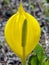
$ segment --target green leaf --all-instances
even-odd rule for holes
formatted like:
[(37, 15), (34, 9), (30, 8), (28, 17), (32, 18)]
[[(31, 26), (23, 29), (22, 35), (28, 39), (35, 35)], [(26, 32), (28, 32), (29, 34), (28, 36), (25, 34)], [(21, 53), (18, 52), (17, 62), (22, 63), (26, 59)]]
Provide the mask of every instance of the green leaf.
[[(37, 44), (36, 48), (34, 50), (33, 54), (29, 59), (28, 65), (45, 65), (45, 61), (47, 58), (47, 57), (43, 48), (42, 45), (38, 44)], [(48, 64), (49, 61), (48, 60), (46, 64)]]
[(43, 48), (39, 43), (34, 50), (34, 54), (37, 55), (38, 59), (40, 63), (41, 64), (44, 60), (44, 59), (48, 57), (46, 56)]
[(45, 65), (49, 65), (49, 58), (45, 63)]
[(39, 63), (38, 59), (36, 55), (32, 55), (29, 59), (28, 65), (39, 65)]
[(49, 3), (49, 0), (47, 0), (47, 3)]
[(10, 1), (11, 0), (3, 0), (8, 4)]
[(30, 9), (31, 7), (33, 11), (34, 9), (35, 8), (33, 3), (31, 3), (30, 5)]

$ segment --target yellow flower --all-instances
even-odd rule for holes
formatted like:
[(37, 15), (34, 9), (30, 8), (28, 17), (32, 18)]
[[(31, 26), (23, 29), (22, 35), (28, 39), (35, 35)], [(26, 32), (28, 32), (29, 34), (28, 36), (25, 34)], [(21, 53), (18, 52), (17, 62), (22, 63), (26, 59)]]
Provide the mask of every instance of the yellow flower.
[(5, 37), (7, 42), (10, 47), (14, 52), (14, 53), (20, 57), (21, 59), (23, 56), (23, 52), (25, 54), (25, 58), (29, 55), (38, 43), (40, 38), (41, 31), (40, 26), (38, 22), (33, 16), (26, 12), (24, 10), (22, 6), (22, 5), (21, 3), (17, 13), (12, 16), (7, 22), (5, 28)]

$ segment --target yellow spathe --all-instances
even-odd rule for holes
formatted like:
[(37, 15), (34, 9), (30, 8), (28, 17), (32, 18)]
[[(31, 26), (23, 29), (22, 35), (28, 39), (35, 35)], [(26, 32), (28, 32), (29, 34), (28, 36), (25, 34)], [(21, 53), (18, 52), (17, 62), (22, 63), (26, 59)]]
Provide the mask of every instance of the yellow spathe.
[(38, 43), (40, 38), (41, 31), (40, 26), (38, 22), (33, 16), (26, 12), (24, 10), (22, 6), (22, 5), (21, 3), (17, 13), (12, 16), (7, 22), (5, 28), (5, 32), (4, 30), (6, 40), (11, 49), (13, 50), (15, 54), (22, 58), (23, 57), (23, 53), (22, 40), (22, 33), (23, 25), (25, 18), (27, 21), (27, 33), (26, 31), (27, 35), (26, 33), (27, 37), (26, 35), (25, 49), (25, 58), (29, 55)]

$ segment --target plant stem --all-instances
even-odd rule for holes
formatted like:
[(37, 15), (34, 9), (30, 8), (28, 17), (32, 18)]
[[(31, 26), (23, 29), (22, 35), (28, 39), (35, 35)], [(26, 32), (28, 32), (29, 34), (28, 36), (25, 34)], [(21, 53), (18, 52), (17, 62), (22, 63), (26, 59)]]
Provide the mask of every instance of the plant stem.
[(26, 61), (25, 54), (25, 45), (23, 48), (23, 56), (22, 61), (22, 65), (26, 65)]
[(23, 58), (22, 65), (26, 65), (26, 60), (24, 59)]

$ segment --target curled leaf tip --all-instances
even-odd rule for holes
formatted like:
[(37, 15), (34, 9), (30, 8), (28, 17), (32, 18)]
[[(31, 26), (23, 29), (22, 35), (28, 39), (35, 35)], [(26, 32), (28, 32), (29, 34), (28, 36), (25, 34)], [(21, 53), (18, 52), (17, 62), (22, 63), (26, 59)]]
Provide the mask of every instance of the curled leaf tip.
[(18, 10), (21, 15), (24, 11), (24, 9), (22, 5), (22, 3), (21, 1), (18, 9)]

